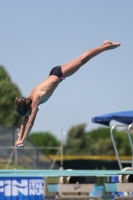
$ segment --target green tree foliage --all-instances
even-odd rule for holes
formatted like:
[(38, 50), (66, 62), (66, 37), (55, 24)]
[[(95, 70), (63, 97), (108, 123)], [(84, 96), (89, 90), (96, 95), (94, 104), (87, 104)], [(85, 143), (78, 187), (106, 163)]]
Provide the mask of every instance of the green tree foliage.
[[(86, 133), (87, 141), (88, 139), (89, 143), (88, 154), (97, 155), (114, 155), (114, 151), (112, 143), (110, 136), (110, 129), (108, 128), (99, 128), (95, 130), (93, 130), (91, 131)], [(106, 154), (104, 153), (107, 152)]]
[(86, 124), (81, 124), (77, 126), (74, 126), (69, 130), (68, 135), (66, 142), (66, 145), (64, 145), (64, 150), (65, 154), (76, 154), (80, 155), (85, 153), (88, 148), (89, 142), (86, 137), (85, 130)]
[[(115, 155), (115, 153), (114, 149), (110, 135), (110, 128), (98, 128), (94, 130), (87, 132), (85, 131), (86, 125), (87, 124), (79, 124), (79, 125), (71, 127), (69, 131), (68, 132), (66, 140), (64, 145), (64, 154), (67, 155)], [(57, 140), (55, 136), (48, 132), (41, 132), (39, 133), (34, 133), (29, 135), (28, 138), (34, 145), (42, 147), (59, 147), (61, 142)], [(120, 155), (131, 155), (131, 149), (129, 141), (127, 134), (127, 132), (115, 130), (114, 129), (113, 133), (117, 148)], [(54, 154), (57, 152), (53, 150), (44, 150), (44, 153), (50, 154)]]
[[(94, 155), (113, 155), (115, 154), (114, 149), (110, 135), (110, 128), (99, 128), (95, 130), (90, 131), (92, 132), (86, 132), (87, 137), (87, 141), (88, 139), (90, 142), (89, 149), (88, 147), (88, 152)], [(116, 145), (120, 155), (131, 155), (131, 149), (128, 137), (126, 132), (122, 131), (115, 130), (114, 129), (113, 134), (115, 141)]]
[[(57, 140), (55, 136), (48, 132), (40, 132), (38, 133), (30, 133), (32, 134), (28, 135), (28, 139), (35, 145), (41, 147), (59, 147), (60, 145), (60, 141)], [(42, 151), (46, 154), (56, 154), (57, 150), (54, 150), (50, 149), (48, 150), (44, 150)]]
[(2, 65), (1, 67), (0, 65), (0, 125), (5, 126), (15, 126), (17, 127), (19, 122), (21, 118), (21, 116), (17, 114), (17, 113), (14, 108), (14, 101), (16, 96), (21, 96), (21, 94), (16, 84), (12, 83), (12, 82), (8, 74)]
[[(64, 146), (64, 152), (65, 154), (74, 155), (78, 155), (82, 154), (87, 155), (115, 155), (115, 153), (114, 149), (110, 135), (110, 128), (99, 128), (86, 133), (85, 129), (86, 125), (85, 124), (81, 124), (81, 125), (74, 126), (69, 130), (68, 135), (66, 140), (66, 144)], [(131, 155), (131, 149), (128, 137), (126, 132), (114, 130), (114, 138), (120, 155)]]

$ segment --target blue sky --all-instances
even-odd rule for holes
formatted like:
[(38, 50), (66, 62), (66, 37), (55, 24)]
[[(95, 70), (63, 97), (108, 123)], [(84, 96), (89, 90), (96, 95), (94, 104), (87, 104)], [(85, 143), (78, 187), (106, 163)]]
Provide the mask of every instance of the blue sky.
[(51, 69), (55, 66), (64, 64), (74, 59), (87, 50), (98, 46), (102, 44), (104, 40), (118, 41), (122, 44), (119, 48), (105, 52), (92, 59), (75, 74), (64, 81), (60, 84), (48, 102), (40, 106), (38, 114), (32, 131), (48, 131), (60, 138), (63, 126), (68, 131), (73, 125), (77, 125), (81, 123), (87, 123), (86, 129), (91, 130), (96, 128), (100, 125), (91, 123), (92, 117), (112, 112), (125, 111), (133, 109), (133, 95), (132, 91), (133, 83), (133, 18), (133, 0), (112, 1), (102, 0), (98, 1), (94, 0), (69, 0), (65, 1), (59, 0), (41, 0), (37, 1), (35, 0), (21, 1), (13, 0), (11, 1), (0, 1), (0, 65), (3, 65), (11, 78), (13, 82), (17, 84), (23, 96), (27, 97), (33, 88), (37, 84), (46, 79)]

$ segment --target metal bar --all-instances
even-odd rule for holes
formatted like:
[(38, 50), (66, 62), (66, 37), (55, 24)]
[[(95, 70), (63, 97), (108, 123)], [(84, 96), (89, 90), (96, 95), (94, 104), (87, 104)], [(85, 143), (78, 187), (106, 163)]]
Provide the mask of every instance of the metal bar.
[[(15, 169), (17, 169), (18, 157), (17, 155), (18, 151), (17, 153), (17, 148), (15, 148), (15, 155), (14, 160), (15, 158), (14, 162), (15, 160)], [(16, 128), (15, 135), (15, 139), (14, 144), (17, 139), (19, 130), (17, 129)]]
[(55, 156), (55, 158), (52, 163), (50, 167), (51, 170), (53, 168), (57, 158), (59, 154), (60, 150), (58, 150)]
[(133, 125), (133, 123), (129, 125), (128, 128), (128, 135), (131, 147), (132, 151), (132, 160), (131, 167), (133, 167), (133, 142), (131, 137), (130, 130)]
[(9, 166), (15, 152), (15, 151), (14, 149), (11, 153), (11, 154), (6, 165), (6, 169), (8, 169)]
[[(57, 150), (61, 148), (59, 147), (37, 147), (39, 146), (34, 147), (30, 146), (26, 146), (25, 148), (24, 146), (24, 149), (39, 149), (37, 150), (50, 149)], [(0, 149), (14, 149), (17, 147), (13, 146), (0, 146)], [(23, 148), (22, 148), (22, 149), (23, 149)]]
[[(103, 196), (102, 194), (101, 199), (107, 199), (105, 200), (110, 199), (114, 199), (114, 195), (110, 195), (106, 194), (104, 195)], [(47, 196), (46, 194), (45, 199), (48, 200), (52, 199), (50, 200), (55, 199), (56, 199), (56, 197), (57, 196), (57, 198), (58, 200), (58, 195), (56, 195), (54, 196)], [(89, 196), (91, 197), (92, 200), (93, 198), (93, 196)], [(86, 199), (85, 197), (84, 199)]]
[(119, 154), (117, 149), (116, 146), (113, 134), (113, 130), (118, 127), (124, 127), (128, 128), (128, 126), (126, 125), (115, 125), (117, 126), (112, 126), (110, 130), (110, 134), (114, 148), (115, 152), (118, 162), (118, 164), (121, 171), (122, 169), (122, 164), (121, 163)]
[(70, 199), (91, 199), (91, 200), (95, 199), (99, 199), (100, 200), (101, 198), (101, 196), (96, 196), (82, 195), (77, 195), (79, 196), (75, 195), (71, 196), (73, 195), (60, 195), (62, 196), (57, 196), (57, 199), (67, 199), (65, 200)]
[(112, 126), (110, 132), (110, 134), (114, 148), (118, 162), (119, 167), (122, 171), (122, 165), (120, 159), (120, 157), (117, 150), (114, 138), (113, 134), (113, 130), (120, 125), (115, 125), (117, 126)]
[(61, 154), (60, 167), (64, 168), (63, 167), (63, 133), (61, 131), (61, 143), (60, 156)]
[(112, 126), (110, 132), (111, 137), (115, 152), (117, 157), (119, 168), (122, 169), (122, 164), (121, 163), (123, 162), (120, 161), (120, 157), (117, 149), (116, 146), (113, 134), (113, 130), (118, 127), (126, 127), (127, 128), (128, 136), (130, 144), (132, 151), (132, 163), (133, 161), (133, 144), (130, 132), (130, 130), (133, 125), (133, 124), (129, 124), (131, 125), (120, 125)]
[(133, 152), (133, 144), (130, 132), (130, 130), (133, 125), (133, 124), (130, 124), (128, 127), (128, 135), (130, 143), (132, 150)]

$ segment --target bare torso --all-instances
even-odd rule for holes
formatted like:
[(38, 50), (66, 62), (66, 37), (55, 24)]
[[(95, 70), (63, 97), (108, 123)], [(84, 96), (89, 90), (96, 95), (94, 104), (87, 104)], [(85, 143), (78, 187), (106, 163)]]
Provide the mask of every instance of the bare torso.
[(33, 102), (34, 101), (35, 101), (39, 100), (39, 104), (37, 105), (39, 105), (46, 102), (50, 97), (53, 93), (56, 88), (60, 82), (59, 78), (55, 76), (52, 75), (50, 76), (45, 80), (39, 84), (33, 89), (28, 98), (31, 98)]

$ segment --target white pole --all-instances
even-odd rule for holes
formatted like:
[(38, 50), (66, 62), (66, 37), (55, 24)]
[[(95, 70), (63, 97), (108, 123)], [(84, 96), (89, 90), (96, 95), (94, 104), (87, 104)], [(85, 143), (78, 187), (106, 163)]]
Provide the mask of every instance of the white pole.
[(61, 161), (60, 166), (61, 164), (60, 168), (63, 169), (63, 137), (66, 133), (65, 128), (62, 128), (61, 133)]

